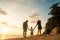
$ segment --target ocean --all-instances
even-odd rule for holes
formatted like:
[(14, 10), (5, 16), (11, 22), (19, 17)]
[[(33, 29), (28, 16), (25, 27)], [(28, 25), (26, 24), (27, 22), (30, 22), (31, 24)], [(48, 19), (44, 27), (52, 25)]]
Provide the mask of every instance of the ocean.
[(20, 35), (2, 35), (4, 36), (0, 36), (0, 39), (5, 39), (16, 38), (22, 38), (24, 36)]

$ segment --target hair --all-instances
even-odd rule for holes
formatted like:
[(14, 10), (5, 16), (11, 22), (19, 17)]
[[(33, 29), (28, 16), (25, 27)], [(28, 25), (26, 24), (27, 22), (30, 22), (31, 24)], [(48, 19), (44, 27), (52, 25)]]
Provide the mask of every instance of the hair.
[(41, 20), (38, 20), (38, 22), (41, 22)]
[(28, 22), (28, 20), (25, 21)]
[(32, 28), (32, 27), (31, 26), (31, 28)]

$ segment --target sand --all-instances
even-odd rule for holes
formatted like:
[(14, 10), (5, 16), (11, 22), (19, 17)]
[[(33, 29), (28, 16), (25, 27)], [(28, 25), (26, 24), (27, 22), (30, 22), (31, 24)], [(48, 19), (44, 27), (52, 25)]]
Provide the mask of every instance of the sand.
[(17, 38), (5, 39), (6, 40), (60, 40), (60, 34), (48, 35), (44, 34), (46, 35), (40, 35), (42, 36), (38, 35), (30, 37), (22, 38)]

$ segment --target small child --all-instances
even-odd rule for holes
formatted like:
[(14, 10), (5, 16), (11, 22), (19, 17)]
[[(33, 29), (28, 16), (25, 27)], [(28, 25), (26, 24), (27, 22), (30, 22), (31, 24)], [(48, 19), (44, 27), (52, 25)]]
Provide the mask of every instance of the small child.
[(32, 31), (30, 33), (31, 36), (33, 36), (33, 30), (34, 30), (31, 26), (31, 29), (28, 30)]

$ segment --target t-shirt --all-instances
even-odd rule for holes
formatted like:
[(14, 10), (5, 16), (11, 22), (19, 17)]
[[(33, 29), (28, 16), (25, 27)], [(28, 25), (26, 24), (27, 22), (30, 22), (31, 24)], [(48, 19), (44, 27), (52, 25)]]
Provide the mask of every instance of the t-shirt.
[(28, 28), (27, 22), (24, 22), (23, 25), (23, 29), (24, 31), (27, 30), (27, 26)]

